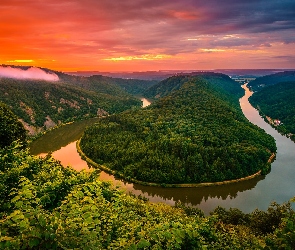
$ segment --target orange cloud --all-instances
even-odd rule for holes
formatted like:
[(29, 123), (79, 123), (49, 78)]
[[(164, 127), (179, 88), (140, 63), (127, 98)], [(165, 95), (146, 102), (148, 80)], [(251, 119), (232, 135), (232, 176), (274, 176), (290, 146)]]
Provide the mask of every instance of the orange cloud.
[(31, 59), (15, 59), (17, 60), (6, 61), (9, 63), (31, 63), (35, 61)]
[(169, 55), (155, 55), (145, 54), (147, 55), (135, 56), (125, 56), (110, 58), (106, 58), (102, 60), (111, 61), (123, 61), (140, 60), (145, 60), (150, 61), (157, 60), (161, 60), (169, 58), (171, 58), (171, 56)]
[(170, 11), (171, 15), (179, 19), (186, 20), (194, 20), (198, 18), (198, 14), (197, 16), (196, 12), (188, 11)]

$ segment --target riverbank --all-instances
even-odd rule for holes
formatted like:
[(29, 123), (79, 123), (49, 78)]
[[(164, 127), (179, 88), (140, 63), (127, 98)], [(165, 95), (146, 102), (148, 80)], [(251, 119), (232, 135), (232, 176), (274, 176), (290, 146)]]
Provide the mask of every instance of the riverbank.
[[(217, 186), (230, 184), (250, 180), (258, 176), (260, 176), (262, 171), (260, 170), (256, 173), (252, 175), (237, 179), (233, 180), (229, 180), (218, 182), (195, 183), (171, 184), (161, 183), (146, 182), (137, 180), (133, 178), (125, 178), (125, 176), (116, 172), (116, 171), (110, 169), (105, 166), (98, 164), (91, 159), (87, 157), (81, 149), (80, 146), (80, 140), (78, 140), (76, 144), (77, 151), (83, 160), (84, 160), (89, 164), (94, 167), (98, 168), (103, 171), (114, 176), (118, 177), (123, 180), (129, 182), (142, 185), (148, 186), (159, 187), (180, 188), (191, 188), (204, 187)], [(273, 153), (270, 157), (267, 163), (268, 165), (272, 162), (275, 157), (275, 153)]]

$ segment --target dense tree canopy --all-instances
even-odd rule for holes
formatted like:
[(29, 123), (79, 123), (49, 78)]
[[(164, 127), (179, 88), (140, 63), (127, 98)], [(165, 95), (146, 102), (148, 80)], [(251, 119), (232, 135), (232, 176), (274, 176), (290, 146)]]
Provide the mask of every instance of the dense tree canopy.
[(20, 150), (18, 143), (0, 150), (0, 249), (126, 249), (280, 249), (295, 249), (294, 232), (295, 218), (294, 213), (289, 204), (272, 204), (266, 212), (257, 210), (249, 214), (245, 214), (237, 209), (226, 210), (218, 207), (211, 216), (205, 217), (200, 210), (179, 204), (174, 207), (163, 204), (154, 204), (133, 196), (127, 195), (107, 183), (97, 180), (97, 172), (78, 172), (62, 166), (49, 155), (44, 158), (29, 155), (27, 150)]
[(103, 110), (110, 114), (118, 113), (130, 108), (141, 106), (141, 101), (116, 87), (107, 89), (108, 93), (94, 89), (86, 89), (63, 82), (51, 82), (32, 80), (18, 80), (14, 79), (0, 78), (0, 100), (10, 106), (14, 113), (20, 118), (27, 123), (39, 127), (43, 127), (48, 119), (48, 117), (56, 124), (75, 120), (87, 117), (97, 116), (98, 110)]
[[(168, 80), (174, 86), (179, 86), (147, 108), (142, 110), (127, 111), (121, 114), (107, 117), (85, 131), (81, 141), (81, 149), (89, 157), (99, 164), (104, 165), (122, 175), (128, 180), (133, 179), (164, 184), (169, 183), (190, 183), (211, 182), (235, 179), (251, 175), (261, 170), (265, 173), (269, 167), (267, 162), (272, 152), (275, 152), (276, 148), (273, 138), (246, 120), (238, 106), (237, 97), (233, 103), (226, 92), (222, 92), (212, 84), (202, 78), (177, 76)], [(180, 87), (179, 82), (183, 82)], [(167, 84), (167, 80), (163, 82)]]
[(254, 107), (257, 107), (262, 114), (269, 117), (273, 120), (279, 119), (282, 124), (275, 126), (278, 130), (284, 134), (292, 133), (292, 139), (295, 140), (295, 97), (295, 81), (291, 82), (283, 82), (264, 88), (260, 91), (255, 93), (251, 96), (249, 100)]
[(273, 74), (264, 76), (257, 78), (253, 81), (251, 81), (248, 85), (249, 88), (254, 91), (259, 91), (266, 87), (277, 84), (277, 83), (289, 81), (295, 81), (295, 71), (283, 71), (285, 72), (280, 72)]
[(8, 106), (1, 102), (0, 103), (0, 148), (2, 148), (9, 145), (14, 141), (19, 140), (24, 143), (26, 139), (26, 131), (23, 126), (18, 120), (16, 115), (10, 110)]
[[(181, 74), (176, 77), (170, 77), (154, 85), (147, 89), (144, 93), (145, 96), (151, 99), (157, 99), (165, 96), (169, 94), (174, 90), (178, 90), (189, 78), (193, 76), (196, 77), (200, 77), (208, 82), (216, 88), (221, 89), (219, 90), (224, 91), (229, 94), (233, 97), (242, 97), (244, 92), (238, 83), (233, 80), (228, 76), (224, 74), (211, 72), (196, 72), (188, 74)], [(227, 98), (231, 98), (228, 95)]]

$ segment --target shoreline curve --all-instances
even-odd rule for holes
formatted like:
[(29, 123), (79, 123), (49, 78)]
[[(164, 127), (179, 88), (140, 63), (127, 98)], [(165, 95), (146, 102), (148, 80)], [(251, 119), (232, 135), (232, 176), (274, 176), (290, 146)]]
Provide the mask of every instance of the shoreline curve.
[[(133, 178), (131, 178), (127, 180), (125, 176), (116, 172), (116, 171), (110, 169), (93, 161), (93, 160), (87, 157), (81, 149), (80, 146), (80, 139), (78, 139), (76, 145), (77, 151), (83, 160), (84, 160), (89, 164), (102, 170), (109, 174), (116, 176), (118, 176), (124, 181), (132, 183), (137, 184), (148, 186), (160, 187), (177, 188), (185, 187), (186, 188), (190, 187), (194, 188), (198, 187), (202, 187), (217, 186), (230, 184), (239, 182), (249, 180), (261, 175), (261, 170), (260, 170), (256, 173), (252, 175), (233, 180), (229, 180), (218, 182), (195, 183), (193, 183), (173, 184), (146, 182), (137, 180)], [(267, 163), (271, 163), (275, 157), (275, 153), (272, 153)]]

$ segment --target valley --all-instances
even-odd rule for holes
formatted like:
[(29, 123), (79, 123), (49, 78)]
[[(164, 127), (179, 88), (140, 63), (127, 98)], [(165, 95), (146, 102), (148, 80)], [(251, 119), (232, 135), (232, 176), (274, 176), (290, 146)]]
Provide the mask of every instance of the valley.
[[(293, 184), (294, 168), (294, 142), (280, 134), (264, 121), (247, 100), (253, 93), (226, 75), (202, 72), (197, 74), (188, 74), (173, 76), (138, 92), (134, 99), (140, 106), (123, 106), (129, 93), (120, 95), (121, 87), (116, 87), (115, 94), (106, 98), (106, 104), (111, 105), (113, 100), (124, 110), (106, 114), (99, 106), (101, 117), (97, 114), (92, 118), (86, 116), (79, 119), (65, 120), (57, 127), (37, 137), (28, 137), (30, 150), (27, 146), (27, 138), (19, 116), (14, 115), (7, 104), (2, 104), (1, 125), (4, 145), (0, 149), (0, 207), (1, 223), (0, 248), (9, 249), (30, 248), (34, 247), (57, 249), (61, 246), (71, 248), (95, 247), (99, 249), (148, 249), (152, 247), (190, 249), (206, 246), (210, 249), (229, 247), (238, 249), (274, 247), (280, 246), (282, 240), (291, 246), (288, 235), (294, 233), (294, 207), (288, 202), (294, 195)], [(74, 98), (72, 87), (68, 88), (62, 83), (44, 83), (35, 80), (29, 83), (14, 81), (16, 86), (27, 83), (31, 90), (30, 96), (21, 89), (17, 101), (21, 101), (32, 123), (35, 109), (28, 105), (23, 97), (34, 96), (35, 91), (49, 99), (48, 86), (67, 89), (70, 98), (58, 97), (56, 104), (66, 104), (65, 109), (69, 111), (80, 106)], [(98, 169), (88, 169), (87, 163), (83, 162), (76, 151), (76, 141), (82, 137), (85, 146), (90, 141), (95, 148), (89, 150), (95, 157), (104, 155), (110, 158), (110, 166), (115, 163), (121, 167), (123, 180), (117, 180), (118, 174), (111, 176)], [(218, 186), (169, 188), (170, 184), (196, 183), (233, 180), (245, 177), (259, 170), (263, 174), (252, 179)], [(152, 180), (161, 186), (147, 186), (132, 182), (131, 173), (144, 177), (145, 182)], [(94, 97), (105, 93), (99, 86), (89, 91)], [(136, 169), (136, 165), (142, 158), (148, 163), (145, 167)], [(267, 162), (273, 151), (277, 156), (271, 165)], [(97, 147), (106, 146), (104, 153), (97, 153)], [(74, 86), (77, 92), (84, 93), (81, 87)], [(147, 107), (147, 99), (153, 102)], [(197, 155), (195, 163), (190, 160)], [(108, 133), (100, 133), (101, 128)]]

